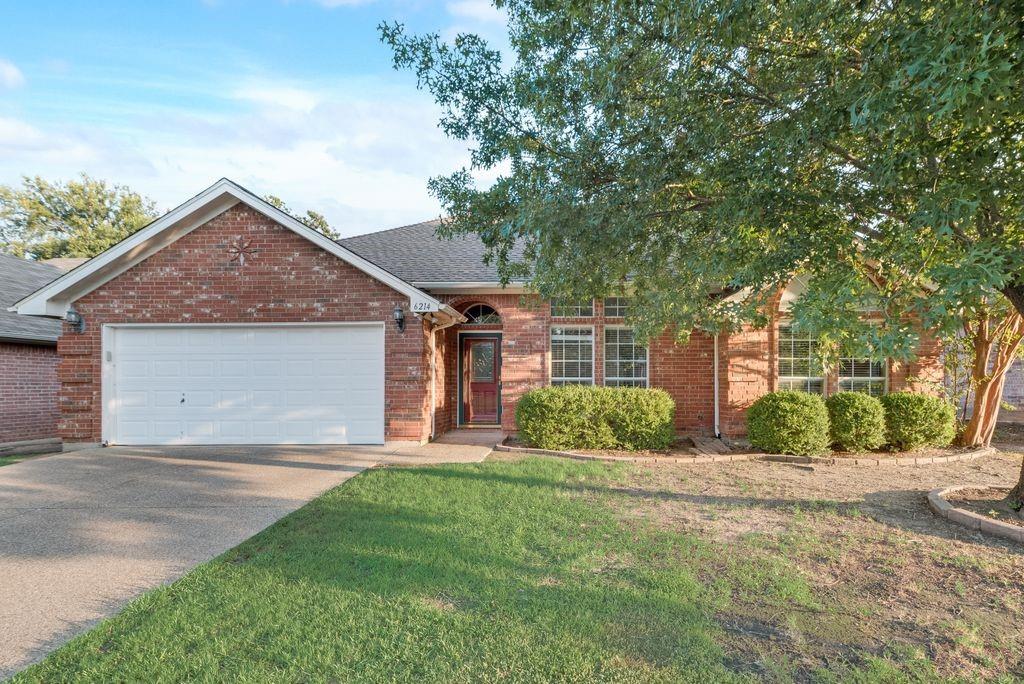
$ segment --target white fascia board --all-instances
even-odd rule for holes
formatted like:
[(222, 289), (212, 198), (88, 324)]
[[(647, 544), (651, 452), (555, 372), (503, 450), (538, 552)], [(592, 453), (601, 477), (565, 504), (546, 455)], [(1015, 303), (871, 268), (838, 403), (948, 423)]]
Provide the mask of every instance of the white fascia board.
[(461, 294), (468, 293), (485, 294), (520, 293), (529, 291), (527, 284), (521, 281), (513, 282), (506, 285), (496, 281), (477, 281), (473, 282), (461, 281), (417, 281), (413, 283), (416, 287), (436, 293), (443, 294)]
[(229, 180), (224, 178), (133, 235), (16, 303), (11, 309), (21, 314), (62, 317), (71, 302), (83, 296), (240, 202), (247, 205), (395, 290), (409, 297), (411, 309), (438, 311), (443, 306), (435, 298), (335, 242)]

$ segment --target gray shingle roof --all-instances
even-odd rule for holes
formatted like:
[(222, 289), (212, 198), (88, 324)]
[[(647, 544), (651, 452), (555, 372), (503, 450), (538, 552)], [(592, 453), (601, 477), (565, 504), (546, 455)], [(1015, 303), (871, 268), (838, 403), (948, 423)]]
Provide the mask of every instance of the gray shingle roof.
[(62, 270), (54, 266), (6, 255), (0, 253), (0, 339), (42, 343), (55, 343), (60, 333), (61, 325), (60, 320), (33, 316), (22, 315), (7, 311), (8, 307), (63, 274)]
[[(475, 235), (459, 236), (449, 240), (438, 237), (435, 232), (441, 221), (434, 220), (338, 240), (340, 244), (404, 280), (413, 284), (430, 282), (497, 282), (499, 278), (495, 265), (486, 265), (483, 260), (485, 248), (481, 240)], [(511, 257), (515, 260), (522, 256), (522, 249), (515, 249)]]

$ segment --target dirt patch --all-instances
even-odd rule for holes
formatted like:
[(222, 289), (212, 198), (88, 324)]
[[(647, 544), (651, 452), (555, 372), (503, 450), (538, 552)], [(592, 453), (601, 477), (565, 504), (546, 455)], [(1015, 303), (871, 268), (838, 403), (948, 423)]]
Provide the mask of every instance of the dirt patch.
[(881, 451), (875, 452), (850, 452), (834, 451), (828, 456), (839, 459), (894, 459), (911, 457), (916, 458), (929, 458), (954, 456), (971, 453), (975, 448), (966, 448), (953, 447), (949, 448), (925, 448), (917, 450), (902, 452)]
[[(701, 579), (711, 585), (731, 577), (730, 601), (715, 615), (723, 631), (723, 645), (737, 669), (777, 678), (778, 663), (788, 663), (785, 678), (810, 679), (817, 670), (897, 651), (928, 658), (942, 677), (1024, 677), (1024, 555), (1018, 545), (971, 531), (931, 514), (925, 496), (932, 488), (953, 484), (977, 485), (979, 490), (1013, 486), (1019, 474), (1024, 446), (1013, 453), (996, 453), (973, 460), (918, 468), (881, 469), (853, 464), (842, 469), (755, 461), (723, 463), (713, 468), (682, 464), (635, 465), (617, 489), (622, 517), (629, 524), (643, 524), (694, 535), (712, 548)], [(755, 582), (775, 582), (780, 595), (797, 597), (779, 601)], [(751, 590), (743, 590), (743, 576), (751, 576)]]
[(1018, 526), (1024, 527), (1024, 518), (1006, 503), (1005, 498), (1010, 488), (985, 487), (981, 488), (960, 489), (950, 493), (943, 497), (952, 505), (989, 518)]

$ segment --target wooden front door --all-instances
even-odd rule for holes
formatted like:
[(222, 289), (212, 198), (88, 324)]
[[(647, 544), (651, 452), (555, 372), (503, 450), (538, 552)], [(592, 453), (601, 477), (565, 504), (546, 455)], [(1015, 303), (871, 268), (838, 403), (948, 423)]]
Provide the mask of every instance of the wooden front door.
[(500, 391), (500, 337), (470, 337), (462, 337), (462, 380), (463, 422), (469, 424), (497, 424), (499, 419)]

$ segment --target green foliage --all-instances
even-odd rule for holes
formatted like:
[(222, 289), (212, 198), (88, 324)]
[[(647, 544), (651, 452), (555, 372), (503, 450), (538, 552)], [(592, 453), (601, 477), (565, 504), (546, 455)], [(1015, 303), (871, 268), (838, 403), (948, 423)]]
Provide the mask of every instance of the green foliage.
[[(452, 137), (473, 144), (471, 165), (429, 183), (450, 217), (445, 231), (480, 234), (506, 279), (527, 276), (545, 297), (607, 295), (628, 278), (636, 285), (635, 318), (643, 334), (673, 323), (682, 331), (757, 321), (775, 289), (802, 268), (809, 288), (792, 313), (858, 355), (904, 359), (913, 354), (917, 332), (902, 313), (915, 312), (929, 330), (953, 331), (963, 308), (977, 307), (979, 298), (1002, 293), (1024, 312), (1024, 45), (1019, 4), (954, 0), (914, 3), (797, 1), (789, 2), (651, 2), (507, 0), (512, 64), (477, 35), (460, 35), (447, 44), (436, 35), (410, 36), (400, 24), (381, 25), (382, 38), (393, 50), (396, 67), (412, 71), (442, 109), (441, 127)], [(864, 324), (864, 307), (886, 312), (877, 326)], [(501, 172), (489, 187), (478, 186), (475, 179), (495, 168)], [(746, 288), (751, 295), (736, 301), (715, 296)]]
[(83, 174), (80, 178), (66, 183), (51, 183), (39, 177), (23, 177), (21, 188), (0, 185), (0, 250), (16, 256), (43, 259), (59, 257), (93, 257), (142, 228), (156, 217), (155, 203), (121, 185), (111, 185)]
[(326, 218), (317, 212), (308, 209), (304, 216), (296, 215), (284, 201), (275, 195), (266, 195), (264, 200), (276, 208), (288, 214), (292, 217), (326, 236), (332, 240), (336, 240), (340, 237), (338, 233), (331, 228)]
[(905, 392), (887, 394), (881, 399), (885, 412), (887, 443), (901, 451), (907, 451), (925, 447), (943, 447), (949, 445), (955, 435), (955, 409), (949, 402), (940, 398), (917, 393)]
[(829, 417), (824, 401), (819, 395), (792, 391), (779, 391), (766, 394), (753, 403), (747, 412), (748, 437), (752, 445), (769, 453), (810, 456), (827, 452), (829, 444)]
[(623, 387), (604, 387), (569, 385), (536, 389), (526, 393), (517, 403), (516, 420), (522, 439), (531, 446), (547, 449), (618, 449), (633, 450), (666, 449), (674, 439), (675, 403), (664, 390)]
[(831, 439), (833, 444), (845, 451), (865, 451), (879, 448), (886, 443), (886, 433), (885, 412), (880, 400), (862, 392), (839, 392), (829, 397), (826, 401), (829, 417)]

